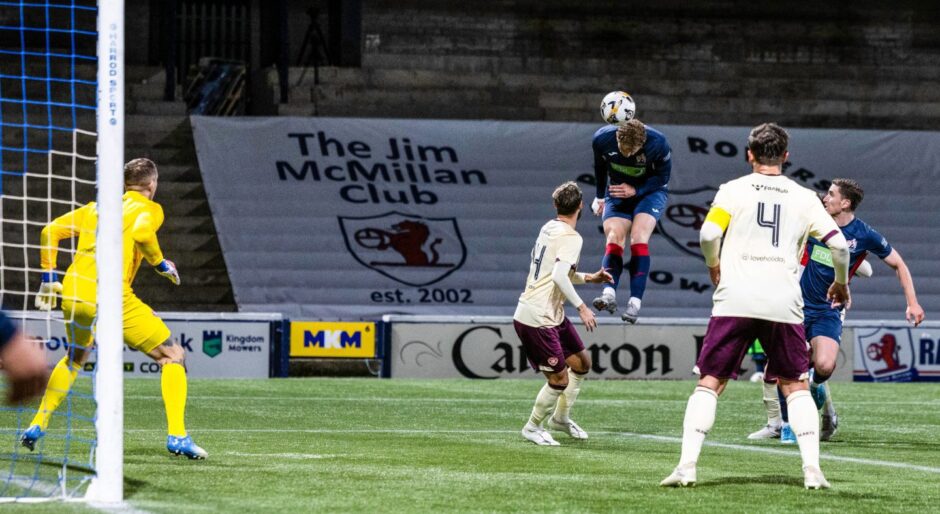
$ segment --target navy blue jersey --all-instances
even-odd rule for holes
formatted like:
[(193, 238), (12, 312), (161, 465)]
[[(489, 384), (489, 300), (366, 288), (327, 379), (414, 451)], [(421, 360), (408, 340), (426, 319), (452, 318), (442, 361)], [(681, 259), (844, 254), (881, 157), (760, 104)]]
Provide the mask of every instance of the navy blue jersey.
[[(832, 256), (827, 246), (814, 238), (809, 238), (807, 242), (803, 262), (805, 266), (801, 279), (801, 286), (805, 308), (826, 309), (830, 308), (830, 303), (827, 299), (827, 292), (834, 279), (834, 270), (832, 266)], [(848, 243), (850, 254), (849, 278), (851, 277), (870, 252), (882, 259), (886, 258), (891, 252), (892, 248), (885, 238), (860, 219), (856, 218), (840, 229)]]
[(0, 350), (4, 347), (16, 332), (17, 328), (9, 318), (2, 312), (0, 312)]
[(619, 151), (616, 138), (617, 125), (606, 125), (595, 132), (592, 142), (596, 183), (597, 187), (596, 198), (606, 198), (608, 184), (629, 184), (635, 188), (638, 197), (653, 191), (666, 188), (671, 175), (671, 149), (664, 135), (651, 127), (646, 126), (646, 141), (642, 150), (632, 156), (623, 156)]

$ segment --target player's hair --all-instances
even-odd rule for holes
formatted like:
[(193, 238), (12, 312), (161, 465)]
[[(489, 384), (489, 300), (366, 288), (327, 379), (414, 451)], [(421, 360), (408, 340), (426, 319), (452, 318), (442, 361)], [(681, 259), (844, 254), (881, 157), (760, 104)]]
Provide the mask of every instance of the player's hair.
[(864, 192), (860, 185), (855, 180), (843, 178), (837, 178), (831, 182), (838, 187), (841, 195), (846, 199), (850, 201), (850, 210), (854, 212), (860, 204), (864, 197)]
[(124, 167), (124, 181), (125, 187), (141, 186), (140, 187), (146, 186), (152, 182), (157, 176), (157, 168), (155, 163), (149, 159), (145, 158), (136, 158), (126, 163)]
[(552, 195), (553, 201), (556, 211), (560, 215), (571, 215), (575, 213), (581, 205), (582, 201), (582, 192), (579, 186), (574, 181), (569, 181), (562, 184), (555, 189)]
[(616, 136), (619, 152), (625, 156), (634, 155), (642, 149), (646, 141), (647, 135), (645, 125), (638, 119), (632, 118), (617, 128)]
[(788, 146), (789, 134), (781, 127), (775, 123), (763, 123), (753, 128), (749, 135), (747, 142), (747, 147), (751, 152), (756, 162), (760, 164), (774, 166), (782, 164), (785, 158)]

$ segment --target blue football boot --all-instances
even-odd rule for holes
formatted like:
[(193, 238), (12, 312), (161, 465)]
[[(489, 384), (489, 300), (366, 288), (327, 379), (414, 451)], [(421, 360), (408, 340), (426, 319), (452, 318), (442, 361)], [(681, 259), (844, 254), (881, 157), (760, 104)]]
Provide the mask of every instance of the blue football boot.
[(812, 368), (809, 373), (810, 392), (818, 411), (824, 406), (827, 398), (828, 392), (825, 384), (818, 384), (813, 381), (814, 375), (814, 371)]
[(784, 423), (781, 428), (780, 433), (780, 442), (783, 444), (795, 444), (797, 441), (795, 434), (792, 429), (788, 423)]
[(38, 440), (46, 434), (42, 431), (40, 425), (32, 425), (24, 431), (20, 439), (20, 443), (31, 451), (33, 451)]
[(183, 455), (192, 460), (201, 460), (206, 459), (208, 455), (206, 451), (194, 443), (191, 437), (187, 435), (188, 436), (182, 437), (168, 436), (167, 441), (167, 450), (174, 455)]

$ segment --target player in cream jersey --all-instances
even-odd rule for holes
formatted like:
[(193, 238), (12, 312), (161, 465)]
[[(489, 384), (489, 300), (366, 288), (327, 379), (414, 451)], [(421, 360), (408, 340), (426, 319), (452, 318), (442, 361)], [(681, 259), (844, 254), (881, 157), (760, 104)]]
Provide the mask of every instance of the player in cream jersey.
[(557, 218), (546, 223), (541, 229), (532, 253), (532, 260), (524, 291), (520, 296), (514, 319), (530, 326), (538, 327), (559, 325), (565, 320), (564, 307), (565, 295), (553, 280), (553, 267), (557, 261), (571, 264), (569, 279), (574, 283), (579, 283), (577, 274), (573, 271), (577, 266), (583, 241), (579, 233), (568, 224)]
[(552, 198), (558, 217), (546, 223), (541, 229), (531, 255), (530, 268), (524, 291), (520, 297), (514, 316), (514, 326), (531, 366), (546, 375), (547, 382), (539, 393), (530, 417), (521, 434), (527, 439), (539, 445), (559, 445), (544, 427), (564, 432), (576, 439), (586, 439), (588, 434), (569, 418), (569, 412), (579, 392), (581, 382), (591, 367), (590, 357), (572, 323), (565, 316), (563, 303), (566, 299), (576, 307), (587, 330), (591, 331), (597, 326), (594, 314), (580, 298), (574, 289), (573, 284), (610, 282), (613, 277), (603, 269), (593, 274), (577, 273), (576, 269), (582, 245), (582, 237), (574, 230), (583, 208), (581, 189), (573, 182), (568, 182), (556, 188)]
[(679, 465), (660, 485), (682, 487), (696, 482), (696, 463), (706, 436), (714, 424), (718, 397), (730, 378), (735, 378), (748, 347), (755, 339), (759, 339), (768, 357), (764, 380), (776, 380), (787, 397), (791, 425), (796, 433), (803, 465), (805, 487), (814, 489), (830, 487), (819, 467), (819, 418), (806, 380), (810, 361), (803, 328), (803, 303), (798, 274), (802, 249), (808, 235), (817, 239), (830, 248), (835, 274), (827, 294), (833, 304), (848, 304), (850, 299), (847, 283), (849, 251), (845, 238), (813, 193), (782, 175), (782, 165), (787, 160), (788, 133), (771, 122), (754, 128), (749, 135), (747, 154), (753, 173), (722, 185), (701, 228), (700, 239), (703, 255), (715, 288), (713, 310), (695, 368), (701, 377), (686, 407)]
[[(727, 228), (721, 250), (720, 280), (714, 293), (712, 316), (731, 316), (755, 318), (784, 323), (801, 323), (803, 319), (803, 300), (799, 279), (802, 252), (808, 235), (825, 242), (840, 232), (838, 227), (822, 206), (814, 192), (781, 175), (751, 174), (722, 184), (712, 204), (711, 218)], [(728, 223), (728, 219), (742, 219), (742, 223)]]

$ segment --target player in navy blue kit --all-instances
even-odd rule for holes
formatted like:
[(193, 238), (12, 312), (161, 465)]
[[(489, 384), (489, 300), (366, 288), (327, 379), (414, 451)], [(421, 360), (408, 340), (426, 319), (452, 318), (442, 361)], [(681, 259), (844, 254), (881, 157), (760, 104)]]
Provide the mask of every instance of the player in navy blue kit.
[[(837, 429), (838, 419), (825, 383), (834, 371), (840, 343), (844, 314), (842, 309), (832, 308), (827, 296), (828, 285), (832, 280), (834, 273), (831, 256), (827, 248), (817, 240), (808, 238), (802, 262), (804, 268), (801, 278), (801, 286), (804, 304), (804, 324), (806, 337), (812, 347), (812, 369), (811, 392), (818, 408), (825, 407), (822, 418), (820, 440), (829, 440)], [(924, 320), (925, 314), (917, 299), (911, 274), (900, 254), (889, 244), (885, 238), (866, 223), (855, 216), (855, 211), (863, 199), (864, 193), (858, 183), (849, 179), (835, 179), (822, 201), (828, 213), (832, 215), (848, 243), (850, 254), (850, 276), (857, 275), (868, 276), (870, 272), (861, 273), (860, 269), (869, 253), (876, 255), (896, 272), (906, 299), (906, 319), (916, 327)], [(771, 421), (766, 428), (751, 435), (752, 439), (773, 437), (774, 428)], [(782, 442), (791, 442), (785, 428), (781, 437)], [(782, 421), (786, 422), (785, 412)]]
[[(827, 277), (831, 278), (833, 272), (830, 262), (818, 242), (811, 239), (807, 244), (804, 260), (806, 266), (801, 279), (801, 286), (804, 298), (804, 324), (807, 338), (812, 346), (814, 374), (811, 384), (811, 390), (818, 407), (827, 406), (823, 416), (821, 439), (828, 440), (835, 432), (837, 425), (837, 417), (824, 385), (835, 369), (842, 329), (842, 311), (831, 308), (826, 298), (826, 288), (820, 285)], [(923, 321), (925, 314), (917, 299), (911, 274), (900, 254), (891, 246), (883, 236), (855, 216), (855, 212), (865, 193), (855, 181), (847, 179), (835, 179), (823, 201), (826, 208), (839, 226), (849, 244), (851, 255), (850, 268), (853, 272), (870, 252), (881, 259), (896, 272), (906, 300), (905, 318), (916, 327)]]
[(6, 399), (8, 403), (15, 404), (22, 403), (41, 393), (45, 386), (48, 372), (42, 347), (34, 341), (27, 338), (4, 312), (0, 311), (0, 368), (6, 376), (7, 382)]
[(605, 286), (601, 295), (592, 302), (596, 310), (606, 310), (612, 314), (617, 310), (616, 291), (624, 266), (624, 249), (629, 235), (630, 255), (628, 269), (630, 276), (630, 298), (622, 316), (623, 320), (634, 324), (637, 320), (650, 269), (649, 240), (668, 200), (668, 184), (671, 172), (671, 149), (664, 135), (634, 118), (620, 125), (610, 125), (600, 128), (593, 136), (594, 165), (597, 191), (591, 208), (596, 216), (602, 216), (606, 242), (606, 249), (602, 265), (613, 277), (613, 283)]

